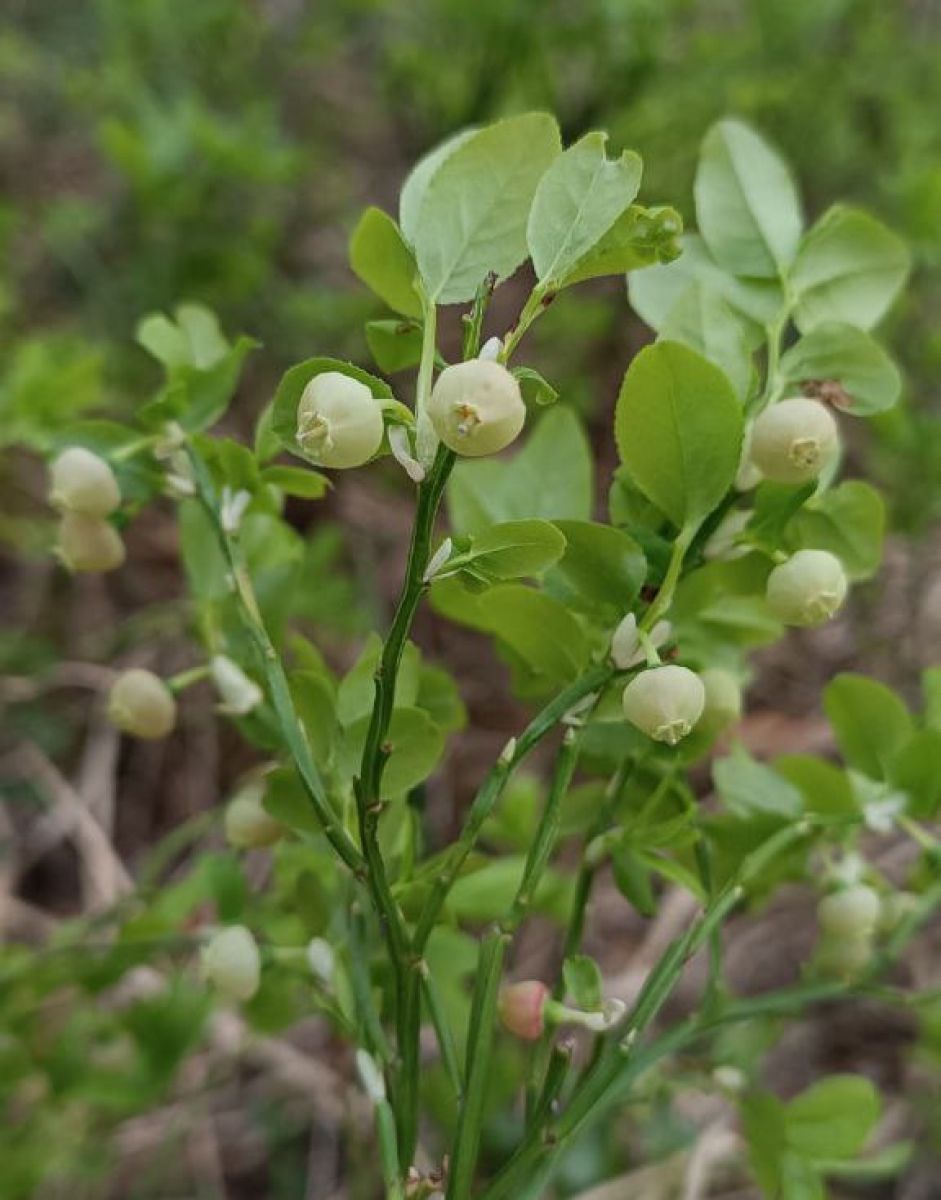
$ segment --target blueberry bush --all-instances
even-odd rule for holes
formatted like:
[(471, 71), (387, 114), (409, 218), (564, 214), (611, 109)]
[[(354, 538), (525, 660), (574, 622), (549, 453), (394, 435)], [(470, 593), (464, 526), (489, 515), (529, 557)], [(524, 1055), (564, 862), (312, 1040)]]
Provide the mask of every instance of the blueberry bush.
[[(108, 717), (132, 738), (164, 739), (177, 724), (179, 695), (205, 680), (256, 761), (221, 814), (229, 849), (199, 855), (184, 878), (162, 884), (166, 865), (200, 833), (183, 827), (111, 904), (64, 926), (45, 950), (5, 950), (1, 1087), (18, 1132), (2, 1134), (10, 1195), (29, 1196), (40, 1180), (90, 1177), (105, 1164), (108, 1128), (163, 1098), (220, 1013), (235, 1012), (259, 1042), (313, 1013), (324, 1021), (373, 1119), (363, 1195), (535, 1198), (563, 1186), (578, 1147), (631, 1108), (669, 1103), (670, 1081), (686, 1077), (732, 1100), (744, 1134), (731, 1156), (768, 1197), (825, 1197), (829, 1180), (892, 1178), (910, 1158), (909, 1142), (871, 1143), (882, 1101), (868, 1077), (830, 1074), (786, 1103), (761, 1087), (760, 1056), (790, 1017), (856, 997), (923, 1012), (930, 1047), (934, 998), (898, 982), (892, 967), (941, 901), (938, 846), (928, 828), (941, 803), (941, 672), (927, 671), (917, 712), (879, 682), (846, 672), (827, 685), (823, 700), (843, 761), (800, 753), (761, 763), (731, 739), (755, 649), (831, 620), (880, 565), (884, 501), (867, 481), (840, 478), (846, 430), (899, 400), (901, 374), (875, 332), (906, 283), (906, 244), (866, 211), (839, 203), (809, 224), (786, 162), (751, 126), (724, 118), (704, 136), (694, 182), (695, 232), (684, 232), (677, 208), (640, 199), (643, 163), (632, 150), (611, 157), (604, 133), (591, 132), (564, 148), (554, 117), (537, 111), (460, 131), (421, 159), (402, 184), (397, 215), (368, 207), (349, 238), (350, 268), (389, 311), (365, 327), (372, 369), (320, 352), (287, 370), (247, 444), (224, 433), (226, 412), (255, 341), (227, 335), (209, 309), (191, 302), (141, 319), (136, 336), (162, 377), (135, 415), (33, 424), (27, 440), (49, 460), (49, 503), (60, 513), (54, 553), (73, 574), (121, 570), (126, 528), (151, 504), (174, 505), (199, 663), (168, 679), (136, 666), (108, 681)], [(336, 476), (387, 458), (414, 495), (414, 517), (392, 622), (364, 640), (357, 662), (340, 676), (305, 630), (307, 594), (321, 585), (287, 503), (325, 498)], [(575, 411), (526, 357), (529, 332), (552, 306), (560, 343), (586, 280), (626, 277), (630, 302), (656, 336), (628, 362), (617, 393), (601, 398), (619, 463), (606, 497), (597, 495), (592, 451)], [(437, 771), (467, 719), (460, 683), (411, 634), (422, 605), (492, 644), (529, 719), (490, 765), (452, 838), (433, 823)], [(815, 896), (819, 937), (800, 978), (785, 989), (738, 995), (726, 977), (723, 928), (796, 882)], [(582, 944), (597, 875), (609, 867), (625, 902), (654, 922), (667, 884), (688, 894), (695, 911), (632, 989), (615, 990)], [(557, 931), (557, 968), (550, 979), (526, 978), (519, 943), (528, 926), (546, 920)], [(902, 890), (871, 863), (873, 839), (905, 836), (918, 854)], [(527, 263), (532, 288), (508, 327), (497, 325), (495, 295)], [(675, 993), (697, 964), (701, 981), (692, 1011), (676, 1014)], [(446, 362), (440, 330), (460, 319), (460, 361)], [(41, 1032), (65, 997), (56, 1038)], [(545, 779), (521, 769), (541, 753)], [(270, 870), (248, 870), (262, 850)]]

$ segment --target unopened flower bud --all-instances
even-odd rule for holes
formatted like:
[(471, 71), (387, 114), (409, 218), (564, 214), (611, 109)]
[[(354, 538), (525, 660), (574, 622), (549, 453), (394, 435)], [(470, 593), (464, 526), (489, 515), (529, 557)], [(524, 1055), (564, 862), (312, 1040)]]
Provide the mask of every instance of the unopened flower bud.
[(215, 655), (211, 661), (210, 668), (212, 679), (222, 702), (221, 708), (223, 712), (233, 715), (244, 715), (256, 708), (263, 698), (262, 690), (253, 680), (249, 678), (235, 662), (223, 655)]
[(623, 694), (624, 714), (631, 723), (655, 740), (674, 745), (688, 735), (701, 716), (705, 702), (705, 691), (702, 681), (693, 671), (679, 665), (666, 665), (645, 670), (628, 683)]
[(769, 408), (756, 419), (752, 431), (750, 450), (751, 460), (769, 480), (782, 483), (797, 484), (809, 482), (817, 478), (838, 452), (839, 436), (836, 421), (827, 407), (817, 400), (800, 397), (783, 400)]
[(509, 985), (502, 989), (499, 1000), (499, 1012), (500, 1018), (507, 1030), (522, 1040), (537, 1041), (544, 1029), (544, 1009), (550, 993), (545, 984), (540, 981), (531, 980)]
[(737, 544), (737, 540), (750, 522), (752, 515), (750, 510), (737, 509), (728, 513), (718, 525), (703, 546), (703, 557), (710, 561), (730, 561), (743, 556), (749, 552), (749, 546)]
[(258, 946), (251, 932), (242, 925), (231, 925), (217, 932), (203, 950), (202, 961), (204, 972), (207, 978), (225, 998), (240, 1001), (248, 1001), (257, 991), (260, 983), (261, 961)]
[(766, 595), (768, 605), (773, 615), (787, 625), (812, 626), (824, 623), (838, 611), (846, 597), (848, 584), (842, 563), (828, 551), (807, 549), (798, 551), (782, 564), (774, 568), (768, 577)]
[(503, 365), (488, 359), (475, 359), (445, 368), (435, 383), (428, 407), (428, 415), (440, 440), (458, 454), (474, 457), (497, 453), (513, 442), (523, 428), (526, 412), (519, 385), (514, 376)]
[(122, 565), (125, 559), (125, 549), (120, 534), (105, 518), (69, 511), (63, 515), (59, 527), (56, 550), (61, 560), (68, 570), (74, 573), (102, 573), (116, 569)]
[(231, 846), (240, 849), (267, 847), (276, 842), (284, 834), (284, 826), (267, 812), (263, 805), (265, 786), (262, 780), (253, 780), (236, 793), (225, 808), (224, 827), (227, 840)]
[[(620, 622), (612, 637), (610, 653), (614, 665), (622, 671), (646, 661), (646, 652), (639, 637), (637, 620), (633, 613), (629, 613)], [(663, 620), (656, 623), (648, 635), (650, 643), (654, 649), (658, 649), (670, 638), (672, 627), (669, 621)]]
[(744, 1092), (748, 1085), (748, 1079), (742, 1070), (737, 1067), (727, 1064), (718, 1065), (711, 1073), (716, 1084), (725, 1091), (732, 1093), (739, 1093)]
[(701, 672), (699, 677), (705, 689), (705, 703), (700, 725), (706, 732), (717, 733), (736, 723), (742, 715), (742, 694), (739, 682), (733, 674), (721, 668), (707, 668)]
[(892, 933), (902, 922), (916, 911), (918, 907), (918, 899), (914, 894), (906, 891), (899, 891), (891, 893), (882, 899), (879, 920), (879, 930), (884, 933)]
[(309, 941), (306, 952), (308, 964), (313, 975), (323, 984), (328, 986), (332, 984), (334, 976), (336, 963), (333, 949), (329, 943), (322, 938), (315, 937)]
[(831, 893), (824, 897), (818, 905), (817, 912), (818, 921), (824, 935), (836, 938), (849, 937), (871, 937), (879, 922), (881, 903), (878, 892), (863, 883)]
[(870, 963), (873, 951), (873, 940), (870, 934), (849, 936), (838, 936), (827, 935), (821, 938), (817, 951), (817, 961), (821, 971), (825, 974), (842, 979), (850, 979), (860, 974)]
[(111, 687), (108, 703), (108, 715), (113, 724), (126, 733), (145, 739), (158, 739), (167, 736), (174, 727), (176, 719), (176, 701), (164, 681), (150, 671), (140, 668), (133, 668), (122, 673)]
[(365, 383), (339, 372), (329, 371), (314, 376), (304, 389), (297, 410), (297, 441), (307, 458), (317, 466), (340, 469), (356, 467), (365, 463), (377, 453), (382, 441), (384, 426), (381, 406)]
[(50, 465), (50, 503), (57, 508), (91, 516), (106, 517), (117, 509), (121, 502), (120, 490), (115, 476), (107, 461), (83, 447), (75, 446), (62, 451)]

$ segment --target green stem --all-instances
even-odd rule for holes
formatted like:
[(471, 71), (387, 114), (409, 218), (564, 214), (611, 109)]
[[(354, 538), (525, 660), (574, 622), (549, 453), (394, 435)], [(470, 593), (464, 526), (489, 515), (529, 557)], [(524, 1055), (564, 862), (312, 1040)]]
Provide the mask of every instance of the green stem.
[(638, 625), (639, 632), (649, 633), (660, 619), (669, 611), (681, 573), (686, 553), (696, 531), (696, 526), (685, 526), (678, 534), (673, 543), (669, 563), (658, 593), (647, 609)]
[(350, 965), (350, 980), (360, 1028), (358, 1040), (378, 1062), (387, 1068), (393, 1057), (373, 1000), (369, 966), (364, 915), (355, 901), (351, 908), (348, 930)]
[(427, 966), (423, 963), (421, 969), (422, 986), (438, 1042), (443, 1067), (457, 1099), (460, 1104), (464, 1094), (464, 1081), (450, 1024), (437, 983)]
[(487, 935), (481, 946), (469, 1025), (465, 1068), (466, 1092), (460, 1113), (448, 1179), (447, 1200), (466, 1200), (470, 1197), (478, 1154), (485, 1099), (490, 1080), (490, 1060), (494, 1038), (496, 1013), (503, 965), (508, 939), (499, 929)]
[(539, 824), (527, 855), (520, 883), (509, 914), (502, 924), (504, 931), (510, 934), (515, 932), (525, 918), (549, 861), (556, 842), (561, 814), (561, 806), (570, 786), (579, 754), (578, 738), (574, 729), (567, 729), (556, 758), (547, 799)]
[(393, 897), (379, 843), (379, 821), (382, 810), (381, 788), (383, 773), (392, 749), (387, 740), (393, 711), (398, 672), (415, 614), (428, 585), (424, 581), (436, 516), (454, 457), (452, 451), (440, 446), (428, 478), (421, 484), (402, 591), (375, 675), (375, 697), (355, 791), (361, 842), (367, 866), (367, 882), (377, 911), (395, 977), (397, 1038), (401, 1067), (396, 1090), (396, 1112), (399, 1123), (399, 1149), (405, 1170), (410, 1165), (417, 1135), (420, 1011), (420, 979), (411, 955), (406, 925)]
[(433, 303), (423, 301), (423, 330), (421, 355), (416, 383), (415, 417), (416, 423), (416, 446), (418, 459), (426, 469), (433, 463), (438, 446), (438, 439), (427, 412), (428, 403), (430, 398), (436, 353), (436, 340), (437, 310)]
[(382, 1100), (375, 1107), (375, 1117), (382, 1169), (386, 1192), (386, 1200), (406, 1200), (397, 1145), (395, 1119), (388, 1101)]
[[(717, 1010), (722, 998), (722, 944), (721, 929), (717, 927), (709, 938), (709, 963), (704, 1005), (704, 1012), (711, 1014)], [(714, 900), (714, 879), (711, 854), (706, 836), (701, 834), (695, 845), (695, 856), (700, 877), (709, 904)]]
[[(701, 917), (688, 931), (669, 946), (648, 977), (629, 1015), (615, 1033), (617, 1039), (580, 1080), (564, 1113), (553, 1127), (551, 1145), (559, 1148), (578, 1133), (589, 1120), (595, 1120), (622, 1094), (627, 1082), (636, 1078), (635, 1062), (642, 1056), (633, 1052), (638, 1039), (655, 1018), (672, 992), (688, 960), (708, 939), (743, 893), (744, 885), (764, 870), (768, 863), (796, 840), (807, 835), (813, 826), (806, 821), (778, 832), (745, 859), (737, 875), (720, 891)], [(541, 1127), (533, 1125), (514, 1155), (485, 1192), (482, 1200), (495, 1200), (508, 1194), (515, 1195), (550, 1150)]]
[(546, 705), (488, 773), (472, 804), (460, 836), (450, 851), (420, 915), (413, 942), (414, 952), (421, 954), (436, 923), (449, 892), (469, 854), (475, 845), (481, 829), (500, 797), (513, 771), (566, 713), (580, 700), (605, 686), (615, 673), (612, 667), (605, 664), (593, 667)]
[(554, 295), (546, 292), (541, 284), (537, 283), (527, 300), (514, 327), (505, 335), (502, 349), (499, 356), (499, 361), (506, 365), (525, 334), (536, 319), (543, 313)]
[(359, 878), (364, 877), (366, 864), (329, 801), (297, 714), (284, 668), (264, 625), (249, 574), (236, 539), (224, 529), (214, 483), (202, 459), (189, 444), (187, 449), (200, 502), (210, 521), (233, 579), (243, 623), (254, 645), (265, 675), (269, 694), (282, 736), (294, 762), (304, 790), (326, 837), (342, 861)]
[[(566, 961), (578, 952), (581, 946), (589, 903), (600, 860), (590, 858), (584, 851), (576, 879), (572, 903), (561, 950), (561, 963), (563, 968)], [(586, 849), (604, 832), (610, 822), (637, 761), (631, 758), (624, 758), (608, 784), (601, 811), (585, 839)], [(538, 1119), (539, 1080), (546, 1078), (552, 1045), (552, 1032), (547, 1028), (534, 1052), (527, 1091), (527, 1118), (530, 1123)], [(552, 1001), (562, 1001), (566, 995), (564, 977), (560, 969), (551, 994)]]
[(756, 416), (777, 399), (783, 383), (780, 377), (780, 364), (783, 336), (789, 316), (789, 307), (786, 306), (780, 315), (766, 326), (765, 330), (768, 347), (768, 354), (764, 387), (754, 404), (751, 415)]

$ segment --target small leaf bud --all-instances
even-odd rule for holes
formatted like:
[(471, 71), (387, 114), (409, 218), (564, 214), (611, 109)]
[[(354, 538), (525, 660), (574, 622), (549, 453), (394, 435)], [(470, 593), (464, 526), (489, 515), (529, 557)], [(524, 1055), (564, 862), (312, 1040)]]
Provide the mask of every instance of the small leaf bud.
[(519, 385), (514, 376), (503, 365), (488, 359), (476, 359), (444, 368), (435, 383), (428, 407), (428, 415), (440, 440), (458, 454), (474, 457), (497, 453), (513, 442), (523, 428), (526, 412)]
[(49, 500), (52, 505), (66, 511), (98, 517), (106, 517), (119, 507), (121, 499), (118, 483), (110, 465), (101, 457), (83, 447), (75, 446), (62, 451), (50, 465), (50, 485)]
[(785, 562), (773, 569), (767, 580), (766, 597), (770, 612), (785, 624), (797, 626), (814, 626), (824, 623), (836, 613), (844, 602), (848, 588), (847, 579), (840, 560), (827, 551), (806, 549), (798, 551)]
[(173, 695), (163, 680), (148, 670), (133, 668), (122, 673), (113, 684), (108, 698), (108, 716), (112, 723), (124, 732), (143, 739), (158, 739), (167, 736), (175, 727), (177, 706)]
[(839, 447), (839, 435), (836, 421), (828, 408), (817, 400), (804, 397), (781, 400), (764, 411), (753, 424), (750, 448), (751, 460), (770, 481), (791, 484), (806, 483), (816, 479), (835, 456)]
[(378, 452), (383, 438), (384, 424), (381, 406), (365, 384), (340, 372), (328, 371), (315, 376), (304, 388), (297, 410), (297, 441), (307, 458), (317, 466), (340, 469), (357, 467), (367, 462)]
[(705, 691), (702, 681), (693, 671), (679, 665), (666, 665), (645, 670), (628, 683), (623, 694), (624, 714), (631, 723), (655, 740), (674, 745), (688, 735), (701, 716), (705, 702)]

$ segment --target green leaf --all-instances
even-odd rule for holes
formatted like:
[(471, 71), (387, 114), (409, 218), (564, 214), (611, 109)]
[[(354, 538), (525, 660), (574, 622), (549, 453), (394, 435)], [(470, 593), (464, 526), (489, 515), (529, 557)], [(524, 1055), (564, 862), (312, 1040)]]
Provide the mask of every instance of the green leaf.
[(636, 153), (626, 150), (613, 162), (606, 157), (607, 134), (591, 131), (557, 157), (544, 173), (537, 186), (527, 224), (527, 243), (537, 277), (548, 288), (557, 288), (574, 267), (590, 252), (631, 204), (639, 191), (643, 163)]
[(916, 1147), (913, 1141), (904, 1141), (895, 1143), (865, 1157), (848, 1160), (839, 1160), (827, 1158), (816, 1159), (814, 1165), (822, 1175), (836, 1179), (843, 1179), (865, 1183), (894, 1178), (901, 1174), (912, 1160)]
[(217, 317), (209, 310), (197, 304), (181, 304), (174, 310), (175, 322), (162, 313), (153, 313), (143, 318), (137, 327), (136, 340), (165, 366), (169, 372), (176, 368), (186, 366), (207, 370), (223, 359), (232, 348), (221, 330)]
[(275, 465), (264, 469), (261, 474), (261, 478), (264, 483), (272, 485), (289, 495), (307, 499), (320, 499), (330, 487), (330, 480), (319, 472), (289, 466)]
[(773, 764), (775, 772), (798, 788), (803, 796), (804, 810), (809, 813), (827, 816), (856, 816), (860, 812), (848, 775), (833, 763), (808, 755), (788, 755), (776, 758)]
[(176, 324), (163, 314), (150, 314), (137, 327), (137, 341), (164, 365), (167, 376), (167, 386), (159, 396), (139, 410), (145, 423), (155, 426), (176, 419), (187, 432), (203, 430), (214, 424), (224, 413), (236, 390), (244, 359), (259, 344), (253, 339), (241, 336), (232, 345), (225, 338), (213, 313), (199, 305), (181, 304), (175, 310)]
[(469, 136), (435, 167), (426, 185), (412, 239), (421, 275), (429, 300), (437, 305), (472, 301), (479, 286), (490, 272), (503, 280), (514, 272), (526, 258), (526, 223), (538, 181), (560, 151), (558, 127), (549, 114), (531, 113), (497, 122)]
[(563, 520), (554, 522), (565, 538), (564, 552), (553, 575), (558, 574), (574, 591), (594, 604), (610, 606), (619, 613), (627, 612), (638, 595), (646, 576), (646, 560), (642, 551), (633, 538), (616, 528), (592, 522)]
[(512, 372), (519, 383), (524, 401), (529, 406), (548, 406), (557, 402), (559, 393), (539, 372), (529, 367), (515, 367)]
[(788, 547), (792, 549), (808, 548), (828, 550), (840, 559), (850, 580), (870, 579), (876, 572), (881, 561), (885, 522), (885, 507), (881, 495), (868, 483), (853, 480), (811, 498), (786, 526), (785, 535)]
[(743, 427), (742, 411), (726, 375), (699, 354), (677, 343), (664, 341), (643, 349), (634, 359), (624, 379), (617, 404), (615, 430), (619, 454), (639, 489), (680, 528), (697, 526), (721, 500), (734, 480), (740, 457)]
[(782, 274), (795, 258), (803, 226), (800, 201), (787, 165), (754, 130), (739, 120), (725, 119), (714, 125), (703, 140), (694, 188), (698, 227), (716, 260), (735, 275), (757, 278), (774, 278)]
[(456, 532), (474, 534), (495, 523), (533, 518), (551, 519), (562, 518), (588, 519), (591, 511), (593, 488), (593, 466), (592, 453), (579, 419), (570, 409), (560, 406), (549, 410), (541, 417), (520, 451), (509, 459), (459, 462), (453, 471), (447, 493), (450, 520)]
[[(401, 795), (425, 780), (435, 768), (444, 750), (444, 735), (424, 709), (403, 707), (394, 709), (386, 739), (392, 749), (383, 774), (381, 793), (382, 799), (391, 799)], [(370, 719), (368, 713), (347, 729), (339, 754), (340, 767), (351, 777), (358, 773)]]
[(660, 332), (664, 339), (680, 342), (697, 351), (722, 369), (732, 383), (739, 398), (745, 399), (751, 383), (753, 367), (749, 342), (750, 334), (746, 320), (737, 314), (711, 283), (695, 279), (681, 294), (666, 316)]
[(586, 955), (579, 954), (566, 959), (563, 965), (563, 974), (567, 996), (576, 1007), (589, 1012), (600, 1011), (604, 1003), (604, 984), (601, 971), (595, 960)]
[(561, 557), (567, 547), (565, 538), (552, 523), (538, 520), (528, 520), (492, 526), (471, 537), (469, 550), (459, 556), (459, 561), (474, 572), (494, 580), (503, 580), (539, 576)]
[(786, 1151), (782, 1157), (780, 1194), (781, 1200), (827, 1200), (827, 1191), (822, 1178), (815, 1165), (792, 1151)]
[[(342, 725), (349, 726), (371, 713), (375, 697), (376, 682), (375, 675), (382, 649), (382, 640), (377, 633), (371, 633), (365, 642), (359, 657), (341, 681), (337, 690), (336, 705), (336, 715)], [(414, 705), (418, 694), (419, 682), (420, 654), (414, 643), (408, 642), (405, 647), (397, 676), (394, 700), (396, 707), (409, 707)]]
[(420, 669), (418, 688), (415, 705), (427, 711), (436, 725), (446, 734), (457, 732), (466, 727), (467, 721), (467, 713), (456, 683), (444, 668), (434, 665), (423, 664)]
[(324, 767), (332, 758), (339, 736), (335, 696), (329, 680), (322, 673), (310, 670), (293, 670), (290, 675), (290, 689), (298, 715), (315, 759), (320, 767)]
[(923, 729), (915, 732), (912, 736), (892, 757), (888, 765), (888, 778), (893, 787), (904, 791), (909, 797), (908, 811), (918, 819), (929, 820), (935, 817), (941, 804), (941, 729)]
[(739, 316), (745, 318), (751, 350), (761, 346), (765, 340), (764, 327), (776, 318), (784, 304), (783, 292), (777, 280), (740, 279), (721, 268), (712, 256), (702, 238), (694, 233), (681, 238), (682, 253), (675, 261), (630, 274), (628, 280), (630, 303), (646, 323), (659, 332), (671, 310), (692, 282), (700, 282), (719, 294)]
[(298, 457), (308, 461), (296, 440), (297, 411), (301, 396), (308, 383), (320, 373), (337, 372), (348, 376), (366, 385), (377, 399), (394, 399), (392, 391), (386, 382), (350, 363), (327, 357), (313, 357), (292, 367), (283, 375), (272, 402), (271, 429), (286, 449)]
[[(525, 855), (506, 855), (501, 858), (485, 862), (477, 869), (467, 873), (457, 880), (449, 895), (448, 908), (458, 920), (479, 922), (492, 921), (505, 916), (511, 905), (521, 882), (525, 863)], [(550, 869), (544, 872), (536, 888), (533, 906), (534, 911), (551, 911), (561, 916), (566, 896), (565, 889), (556, 873)]]
[(863, 416), (885, 411), (896, 404), (901, 393), (902, 381), (898, 368), (885, 350), (864, 331), (851, 325), (830, 322), (817, 325), (781, 356), (780, 369), (785, 381), (801, 390), (806, 383), (837, 382), (846, 394), (847, 403), (839, 406), (852, 414)]
[(263, 801), (264, 808), (274, 818), (289, 828), (303, 833), (316, 834), (321, 831), (321, 826), (295, 769), (291, 767), (278, 769), (267, 777), (267, 784)]
[(401, 189), (399, 211), (399, 223), (406, 241), (414, 247), (418, 228), (421, 208), (430, 182), (441, 165), (466, 142), (480, 131), (477, 127), (471, 127), (455, 134), (434, 148), (419, 161), (410, 173)]
[(808, 1158), (838, 1159), (853, 1156), (861, 1150), (880, 1116), (881, 1102), (878, 1091), (870, 1080), (858, 1075), (836, 1075), (825, 1079), (807, 1089), (787, 1105), (785, 1111), (785, 1134), (788, 1145), (799, 1154)]
[(861, 675), (846, 673), (837, 676), (826, 688), (823, 695), (825, 713), (833, 729), (840, 749), (848, 764), (874, 779), (885, 779), (891, 760), (913, 733), (912, 719), (903, 701), (885, 685)]
[(659, 263), (670, 263), (679, 256), (682, 218), (676, 210), (665, 205), (649, 208), (639, 205), (631, 205), (583, 258), (578, 261), (561, 282), (560, 287), (567, 287), (589, 279), (638, 271)]
[(613, 874), (616, 885), (620, 893), (641, 916), (650, 917), (656, 914), (656, 902), (652, 885), (650, 867), (626, 844), (621, 844), (612, 851), (611, 860)]
[(548, 687), (565, 685), (575, 678), (587, 663), (589, 648), (584, 632), (576, 619), (563, 604), (542, 593), (519, 584), (501, 584), (474, 596), (452, 580), (446, 580), (432, 586), (431, 597), (435, 609), (453, 620), (492, 635), (508, 647), (521, 662)]
[(799, 789), (769, 767), (752, 759), (744, 748), (740, 747), (730, 756), (714, 762), (713, 777), (716, 788), (728, 809), (740, 816), (749, 816), (756, 812), (769, 813), (789, 818), (798, 816), (803, 810), (803, 799)]
[(748, 1144), (749, 1157), (756, 1179), (765, 1195), (770, 1197), (778, 1194), (781, 1181), (781, 1161), (785, 1151), (785, 1106), (773, 1095), (761, 1092), (746, 1096), (741, 1103), (742, 1124)]
[(908, 274), (909, 256), (905, 244), (882, 223), (861, 211), (838, 205), (831, 208), (804, 237), (790, 276), (791, 287), (796, 301), (794, 316), (798, 326), (804, 333), (828, 322), (846, 323), (867, 330), (879, 322), (895, 299)]
[(421, 326), (411, 321), (390, 320), (368, 321), (365, 326), (366, 341), (373, 358), (380, 369), (385, 373), (390, 374), (416, 366), (420, 362), (423, 338)]
[(924, 699), (923, 721), (928, 728), (941, 730), (941, 667), (926, 668), (922, 673), (921, 680), (922, 691)]
[(415, 259), (394, 219), (377, 207), (369, 207), (364, 211), (351, 236), (349, 247), (350, 265), (359, 279), (396, 312), (408, 317), (422, 318), (423, 313), (422, 303), (414, 285), (418, 272)]

